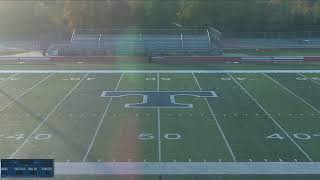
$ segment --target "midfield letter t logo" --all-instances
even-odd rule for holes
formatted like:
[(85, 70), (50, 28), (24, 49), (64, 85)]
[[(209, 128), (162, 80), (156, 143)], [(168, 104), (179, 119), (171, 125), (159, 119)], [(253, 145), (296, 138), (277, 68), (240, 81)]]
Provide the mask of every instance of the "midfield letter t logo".
[(104, 91), (101, 96), (102, 97), (114, 97), (135, 96), (142, 96), (143, 98), (142, 102), (138, 103), (130, 104), (125, 104), (126, 109), (127, 108), (193, 108), (193, 104), (188, 104), (178, 103), (175, 101), (175, 97), (178, 96), (184, 96), (205, 97), (218, 97), (214, 91), (160, 91)]

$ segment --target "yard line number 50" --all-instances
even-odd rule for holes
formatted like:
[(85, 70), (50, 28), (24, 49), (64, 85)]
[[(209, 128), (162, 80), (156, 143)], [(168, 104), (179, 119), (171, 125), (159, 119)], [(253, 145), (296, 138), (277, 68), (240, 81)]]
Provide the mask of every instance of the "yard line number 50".
[[(165, 139), (172, 140), (177, 140), (181, 139), (182, 136), (180, 134), (174, 133), (166, 133), (168, 134), (164, 134), (163, 136)], [(155, 138), (153, 134), (151, 133), (142, 133), (138, 135), (138, 139), (143, 140), (151, 140)]]

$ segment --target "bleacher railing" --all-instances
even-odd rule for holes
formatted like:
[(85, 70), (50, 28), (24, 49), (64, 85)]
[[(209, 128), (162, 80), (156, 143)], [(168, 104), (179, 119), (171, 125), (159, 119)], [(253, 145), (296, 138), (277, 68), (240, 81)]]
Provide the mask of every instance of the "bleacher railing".
[(209, 30), (199, 29), (74, 29), (71, 40), (71, 45), (69, 49), (68, 48), (64, 49), (65, 52), (70, 51), (77, 53), (84, 51), (84, 53), (99, 53), (120, 51), (130, 51), (134, 50), (140, 53), (162, 54), (165, 53), (185, 53), (189, 54), (196, 53), (209, 53), (215, 50), (213, 44)]

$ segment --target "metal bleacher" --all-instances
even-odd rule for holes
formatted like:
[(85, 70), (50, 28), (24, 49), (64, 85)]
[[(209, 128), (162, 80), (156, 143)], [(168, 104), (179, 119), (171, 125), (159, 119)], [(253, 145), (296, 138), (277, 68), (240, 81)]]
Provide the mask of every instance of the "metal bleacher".
[(140, 55), (149, 55), (153, 56), (162, 55), (217, 55), (221, 54), (221, 50), (212, 39), (212, 36), (209, 30), (174, 30), (168, 31), (161, 30), (157, 31), (153, 30), (152, 31), (144, 30), (135, 30), (131, 32), (127, 30), (125, 32), (118, 30), (98, 31), (100, 30), (84, 30), (82, 29), (74, 31), (69, 45), (58, 50), (58, 54), (66, 56), (77, 55), (133, 55), (131, 54)]

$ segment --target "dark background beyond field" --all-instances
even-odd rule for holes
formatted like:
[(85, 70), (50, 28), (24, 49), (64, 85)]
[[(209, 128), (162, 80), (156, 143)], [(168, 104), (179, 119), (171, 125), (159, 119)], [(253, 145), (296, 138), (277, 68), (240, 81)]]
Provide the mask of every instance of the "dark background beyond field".
[(0, 40), (29, 39), (33, 39), (37, 38), (59, 40), (68, 39), (74, 27), (99, 28), (104, 27), (141, 28), (181, 28), (176, 24), (184, 26), (182, 28), (203, 28), (209, 25), (215, 27), (221, 31), (227, 36), (229, 35), (233, 37), (238, 33), (249, 32), (288, 32), (311, 31), (318, 31), (320, 26), (320, 0), (251, 0), (242, 1), (232, 0), (233, 1), (219, 0), (212, 1), (206, 0), (164, 0), (97, 0), (85, 1), (63, 0), (48, 0), (44, 1), (32, 0), (4, 0), (0, 2)]

